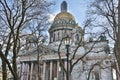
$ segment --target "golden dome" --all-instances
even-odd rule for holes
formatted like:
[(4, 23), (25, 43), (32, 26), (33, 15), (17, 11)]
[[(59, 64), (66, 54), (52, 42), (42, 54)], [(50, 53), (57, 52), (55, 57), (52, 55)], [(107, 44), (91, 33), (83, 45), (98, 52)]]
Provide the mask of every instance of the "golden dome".
[(72, 16), (73, 15), (67, 12), (60, 12), (62, 13), (57, 14), (54, 20), (54, 21), (58, 20), (62, 18), (67, 18), (71, 20), (74, 20), (75, 22), (75, 18)]
[(62, 12), (58, 13), (54, 19), (53, 25), (52, 23), (50, 30), (49, 28), (50, 31), (59, 29), (63, 29), (65, 26), (70, 29), (74, 27), (76, 24), (74, 16), (71, 16), (73, 15), (68, 12)]

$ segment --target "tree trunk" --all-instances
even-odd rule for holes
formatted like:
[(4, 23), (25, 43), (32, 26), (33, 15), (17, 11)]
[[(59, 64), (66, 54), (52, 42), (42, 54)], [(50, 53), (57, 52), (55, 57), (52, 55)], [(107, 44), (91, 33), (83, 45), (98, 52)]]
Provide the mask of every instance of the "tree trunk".
[(117, 55), (118, 59), (117, 57), (118, 62), (118, 66), (120, 70), (120, 0), (119, 0), (118, 5), (118, 34), (117, 38), (118, 36), (117, 40), (118, 38), (117, 43), (118, 41), (117, 46), (118, 44), (117, 49)]
[(13, 71), (14, 71), (16, 75), (14, 76), (14, 80), (20, 80), (18, 79), (17, 68), (17, 64), (16, 59), (16, 55), (13, 55)]
[[(120, 0), (119, 0), (118, 5), (118, 32), (117, 36), (116, 47), (115, 45), (116, 49), (116, 56), (118, 64), (118, 70), (120, 74)], [(120, 75), (119, 74), (119, 76), (120, 76)]]
[(3, 80), (7, 80), (7, 74), (6, 63), (4, 59), (2, 59), (2, 71), (3, 75), (1, 76), (3, 76)]

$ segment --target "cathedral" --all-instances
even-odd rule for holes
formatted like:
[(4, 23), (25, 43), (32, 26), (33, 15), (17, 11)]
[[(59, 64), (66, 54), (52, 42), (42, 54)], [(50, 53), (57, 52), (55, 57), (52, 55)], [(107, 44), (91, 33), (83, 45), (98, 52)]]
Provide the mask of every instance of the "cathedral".
[(19, 73), (20, 80), (67, 80), (66, 77), (67, 66), (66, 53), (67, 53), (66, 50), (64, 42), (62, 42), (63, 38), (67, 35), (69, 35), (70, 36), (72, 40), (69, 49), (69, 72), (69, 80), (113, 80), (113, 72), (112, 65), (111, 61), (113, 61), (113, 58), (111, 54), (109, 54), (109, 51), (108, 40), (106, 40), (105, 36), (101, 36), (100, 39), (96, 40), (95, 41), (91, 39), (88, 42), (84, 41), (84, 32), (81, 27), (77, 24), (73, 15), (69, 12), (68, 13), (67, 7), (68, 5), (66, 1), (63, 1), (61, 4), (61, 11), (55, 16), (54, 20), (49, 29), (49, 36), (50, 34), (49, 44), (47, 45), (42, 45), (42, 44), (36, 47), (32, 47), (31, 49), (22, 51), (19, 54), (19, 60), (20, 64), (18, 68), (19, 70), (18, 75)]

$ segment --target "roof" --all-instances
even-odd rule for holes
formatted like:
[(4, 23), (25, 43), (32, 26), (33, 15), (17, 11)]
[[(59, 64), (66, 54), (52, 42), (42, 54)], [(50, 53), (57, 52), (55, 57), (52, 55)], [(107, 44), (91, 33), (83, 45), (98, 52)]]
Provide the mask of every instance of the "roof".
[(57, 14), (54, 20), (54, 21), (62, 18), (67, 18), (71, 20), (74, 20), (75, 22), (75, 19), (73, 15), (68, 12), (61, 12)]
[(23, 49), (23, 51), (22, 49), (19, 55), (20, 56), (34, 55), (39, 54), (37, 53), (46, 55), (49, 54), (54, 54), (58, 52), (54, 50), (49, 48), (49, 47), (44, 45), (40, 45), (40, 46), (32, 48), (28, 50)]
[(69, 29), (73, 29), (76, 25), (75, 19), (73, 15), (68, 12), (61, 12), (59, 13), (58, 13), (54, 19), (53, 25), (52, 23), (50, 30), (49, 28), (49, 31), (51, 31), (62, 29), (66, 29), (64, 28)]

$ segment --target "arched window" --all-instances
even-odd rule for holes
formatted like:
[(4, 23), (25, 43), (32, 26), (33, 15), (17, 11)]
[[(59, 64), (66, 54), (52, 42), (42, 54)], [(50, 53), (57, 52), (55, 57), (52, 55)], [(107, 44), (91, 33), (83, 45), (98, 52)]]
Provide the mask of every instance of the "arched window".
[(53, 33), (50, 33), (50, 42), (52, 42), (53, 37)]
[(95, 77), (95, 80), (100, 80), (99, 73), (100, 72), (96, 72), (94, 73)]
[(78, 40), (79, 42), (79, 34), (76, 34), (75, 38), (77, 42)]
[(55, 34), (53, 32), (53, 41), (55, 41)]
[(60, 38), (60, 33), (58, 31), (58, 41)]

